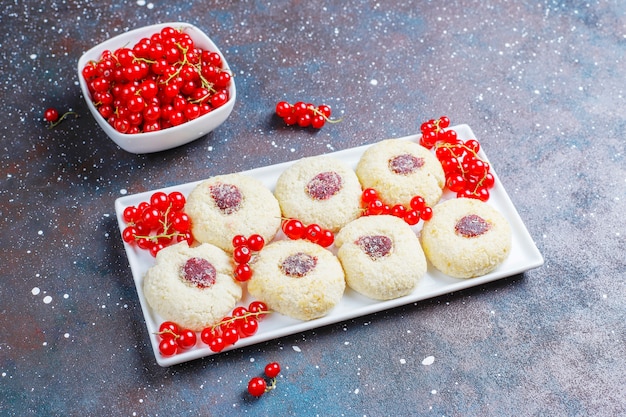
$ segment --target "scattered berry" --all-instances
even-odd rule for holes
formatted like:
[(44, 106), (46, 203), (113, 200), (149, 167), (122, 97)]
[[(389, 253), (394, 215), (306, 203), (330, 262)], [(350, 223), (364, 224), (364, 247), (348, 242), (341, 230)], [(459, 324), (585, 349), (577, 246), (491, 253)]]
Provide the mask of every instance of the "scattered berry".
[(267, 387), (266, 381), (261, 377), (253, 377), (248, 384), (248, 390), (249, 394), (255, 397), (259, 397), (266, 393)]
[(297, 125), (303, 128), (312, 127), (316, 129), (320, 129), (324, 126), (326, 122), (333, 123), (339, 122), (341, 120), (334, 120), (330, 119), (331, 113), (331, 108), (327, 105), (323, 104), (318, 106), (300, 101), (293, 104), (293, 105), (285, 101), (281, 101), (276, 104), (276, 114), (289, 126), (298, 124)]
[(49, 129), (53, 128), (63, 121), (65, 119), (71, 115), (78, 117), (77, 113), (70, 111), (66, 112), (60, 116), (58, 110), (55, 108), (47, 108), (44, 113), (44, 119), (48, 124)]
[(281, 370), (280, 366), (278, 362), (272, 362), (268, 364), (265, 367), (264, 371), (267, 377), (272, 378), (276, 378), (280, 372)]

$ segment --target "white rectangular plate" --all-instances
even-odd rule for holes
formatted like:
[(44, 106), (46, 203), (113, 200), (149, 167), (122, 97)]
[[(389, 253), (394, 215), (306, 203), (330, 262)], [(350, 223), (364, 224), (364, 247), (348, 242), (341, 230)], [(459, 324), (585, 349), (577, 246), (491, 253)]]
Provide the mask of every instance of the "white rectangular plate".
[[(488, 202), (502, 213), (510, 223), (513, 234), (512, 247), (509, 257), (494, 271), (484, 276), (470, 279), (458, 279), (450, 277), (436, 270), (429, 264), (427, 272), (411, 295), (387, 301), (378, 301), (367, 298), (347, 288), (345, 293), (339, 304), (326, 317), (304, 322), (275, 313), (268, 315), (260, 324), (258, 332), (253, 336), (239, 340), (236, 344), (224, 350), (247, 346), (385, 310), (512, 276), (543, 265), (543, 258), (492, 167), (492, 171), (496, 180)], [(163, 320), (150, 309), (143, 295), (143, 278), (147, 270), (155, 263), (154, 259), (147, 251), (139, 249), (132, 245), (124, 244), (156, 360), (160, 366), (168, 366), (215, 354), (199, 340), (196, 347), (170, 357), (165, 357), (160, 354), (158, 348), (159, 340), (156, 333), (160, 324)], [(283, 163), (241, 172), (261, 180), (272, 192), (278, 176), (295, 161)], [(158, 190), (126, 196), (116, 199), (115, 206), (120, 232), (124, 229), (125, 225), (122, 216), (125, 207), (149, 200), (151, 194)], [(364, 150), (371, 145), (367, 145), (336, 152), (330, 155), (355, 168)], [(187, 196), (201, 180), (162, 189), (166, 193), (176, 190)], [(468, 125), (453, 126), (461, 140), (476, 139)], [(252, 300), (244, 290), (244, 297), (239, 304), (247, 306)], [(413, 135), (399, 139), (419, 142), (420, 135)], [(443, 199), (452, 198), (451, 193), (445, 192)], [(415, 227), (417, 233), (421, 227), (421, 223)], [(487, 159), (481, 149), (481, 157)]]

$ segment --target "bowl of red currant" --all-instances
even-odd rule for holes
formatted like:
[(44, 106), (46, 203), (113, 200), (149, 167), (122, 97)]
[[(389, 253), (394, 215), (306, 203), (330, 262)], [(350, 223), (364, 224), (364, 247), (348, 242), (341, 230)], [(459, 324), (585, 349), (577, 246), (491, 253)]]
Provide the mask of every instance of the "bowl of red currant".
[(225, 58), (214, 43), (202, 30), (188, 23), (170, 22), (140, 28), (126, 32), (101, 43), (83, 54), (78, 63), (78, 77), (83, 95), (92, 114), (100, 126), (117, 145), (128, 152), (137, 154), (157, 152), (183, 145), (206, 135), (224, 123), (231, 113), (236, 99), (236, 89), (232, 73)]

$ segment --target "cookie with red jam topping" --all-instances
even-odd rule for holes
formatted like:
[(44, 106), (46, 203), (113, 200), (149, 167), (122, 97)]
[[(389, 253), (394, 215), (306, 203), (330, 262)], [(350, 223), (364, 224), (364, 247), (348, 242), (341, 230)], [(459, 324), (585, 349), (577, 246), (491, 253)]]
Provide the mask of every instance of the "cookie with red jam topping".
[(410, 201), (413, 197), (418, 195), (424, 198), (428, 206), (434, 206), (442, 196), (442, 190), (445, 185), (445, 176), (440, 163), (437, 159), (429, 150), (414, 142), (400, 139), (387, 139), (368, 147), (361, 157), (355, 170), (363, 188), (374, 188), (384, 202), (390, 206), (401, 204), (409, 207)]
[(185, 210), (192, 222), (192, 232), (195, 239), (200, 242), (213, 244), (229, 252), (233, 251), (232, 240), (234, 236), (241, 235), (248, 236), (252, 234), (259, 234), (268, 242), (272, 240), (280, 228), (281, 220), (281, 212), (278, 202), (270, 190), (261, 181), (243, 174), (237, 173), (212, 177), (200, 183), (192, 190), (187, 199)]
[(484, 275), (496, 269), (508, 256), (511, 250), (512, 240), (512, 233), (510, 225), (504, 216), (492, 206), (479, 200), (467, 198), (456, 198), (441, 203), (434, 207), (432, 218), (424, 223), (421, 233), (420, 238), (426, 256), (435, 268), (448, 275), (458, 278), (470, 278)]
[(266, 303), (271, 310), (292, 318), (305, 321), (321, 317), (329, 313), (339, 302), (343, 295), (345, 288), (344, 272), (338, 259), (334, 254), (318, 245), (304, 240), (279, 240), (267, 245), (261, 250), (252, 266), (254, 273), (247, 285), (248, 291), (251, 296)]
[(415, 288), (421, 278), (425, 275), (427, 268), (426, 259), (419, 241), (414, 231), (400, 218), (389, 215), (364, 216), (347, 224), (336, 236), (335, 245), (338, 249), (337, 255), (345, 271), (347, 285), (361, 294), (376, 300), (386, 300), (398, 298), (410, 294)]
[(230, 313), (242, 296), (242, 289), (232, 276), (233, 267), (231, 256), (221, 249), (211, 244), (203, 244), (190, 248), (186, 241), (162, 249), (156, 256), (156, 264), (147, 271), (143, 281), (143, 294), (150, 308), (163, 319), (175, 322), (180, 326), (196, 331), (215, 324)]
[(295, 218), (306, 224), (317, 224), (324, 228), (335, 232), (348, 222), (357, 218), (360, 214), (360, 206), (361, 186), (355, 172), (343, 162), (329, 156), (324, 155), (300, 159), (283, 171), (277, 180), (274, 193), (279, 202), (284, 218)]

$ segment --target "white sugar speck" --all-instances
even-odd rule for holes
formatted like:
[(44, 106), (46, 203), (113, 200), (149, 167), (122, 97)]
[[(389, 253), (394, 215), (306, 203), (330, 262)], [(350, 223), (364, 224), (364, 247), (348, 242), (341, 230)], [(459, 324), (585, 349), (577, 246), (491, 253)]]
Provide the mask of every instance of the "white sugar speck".
[(402, 364), (406, 364), (406, 359), (402, 358), (401, 360), (400, 358), (400, 363)]
[(40, 236), (44, 234), (45, 233), (41, 230), (39, 230), (38, 232), (38, 236), (39, 234)]
[(64, 294), (63, 297), (64, 299), (68, 299), (69, 298), (69, 294)]
[(374, 86), (378, 85), (378, 81), (376, 79), (372, 79), (370, 82), (370, 84)]
[(292, 349), (297, 352), (301, 352), (301, 349), (297, 346), (292, 346)]
[(31, 59), (33, 60), (37, 58), (37, 54), (31, 54), (30, 56), (30, 60)]
[(125, 195), (129, 192), (128, 191), (127, 189), (121, 189), (120, 192), (120, 194)]
[(46, 304), (50, 304), (52, 301), (52, 297), (48, 295), (43, 298), (43, 302)]
[(38, 295), (40, 292), (41, 291), (40, 288), (36, 287), (34, 287), (31, 291), (32, 294), (34, 295)]
[(354, 390), (354, 394), (359, 394), (360, 390), (358, 388)]
[(65, 333), (64, 336), (64, 338), (69, 338), (69, 333)]
[(424, 358), (422, 362), (422, 364), (428, 366), (433, 364), (435, 359), (434, 356), (429, 356), (425, 358)]
[(251, 362), (255, 362), (255, 358), (250, 358), (250, 362), (253, 363)]
[(433, 394), (437, 394), (437, 391), (436, 390), (432, 390), (431, 393), (431, 394), (435, 395)]

